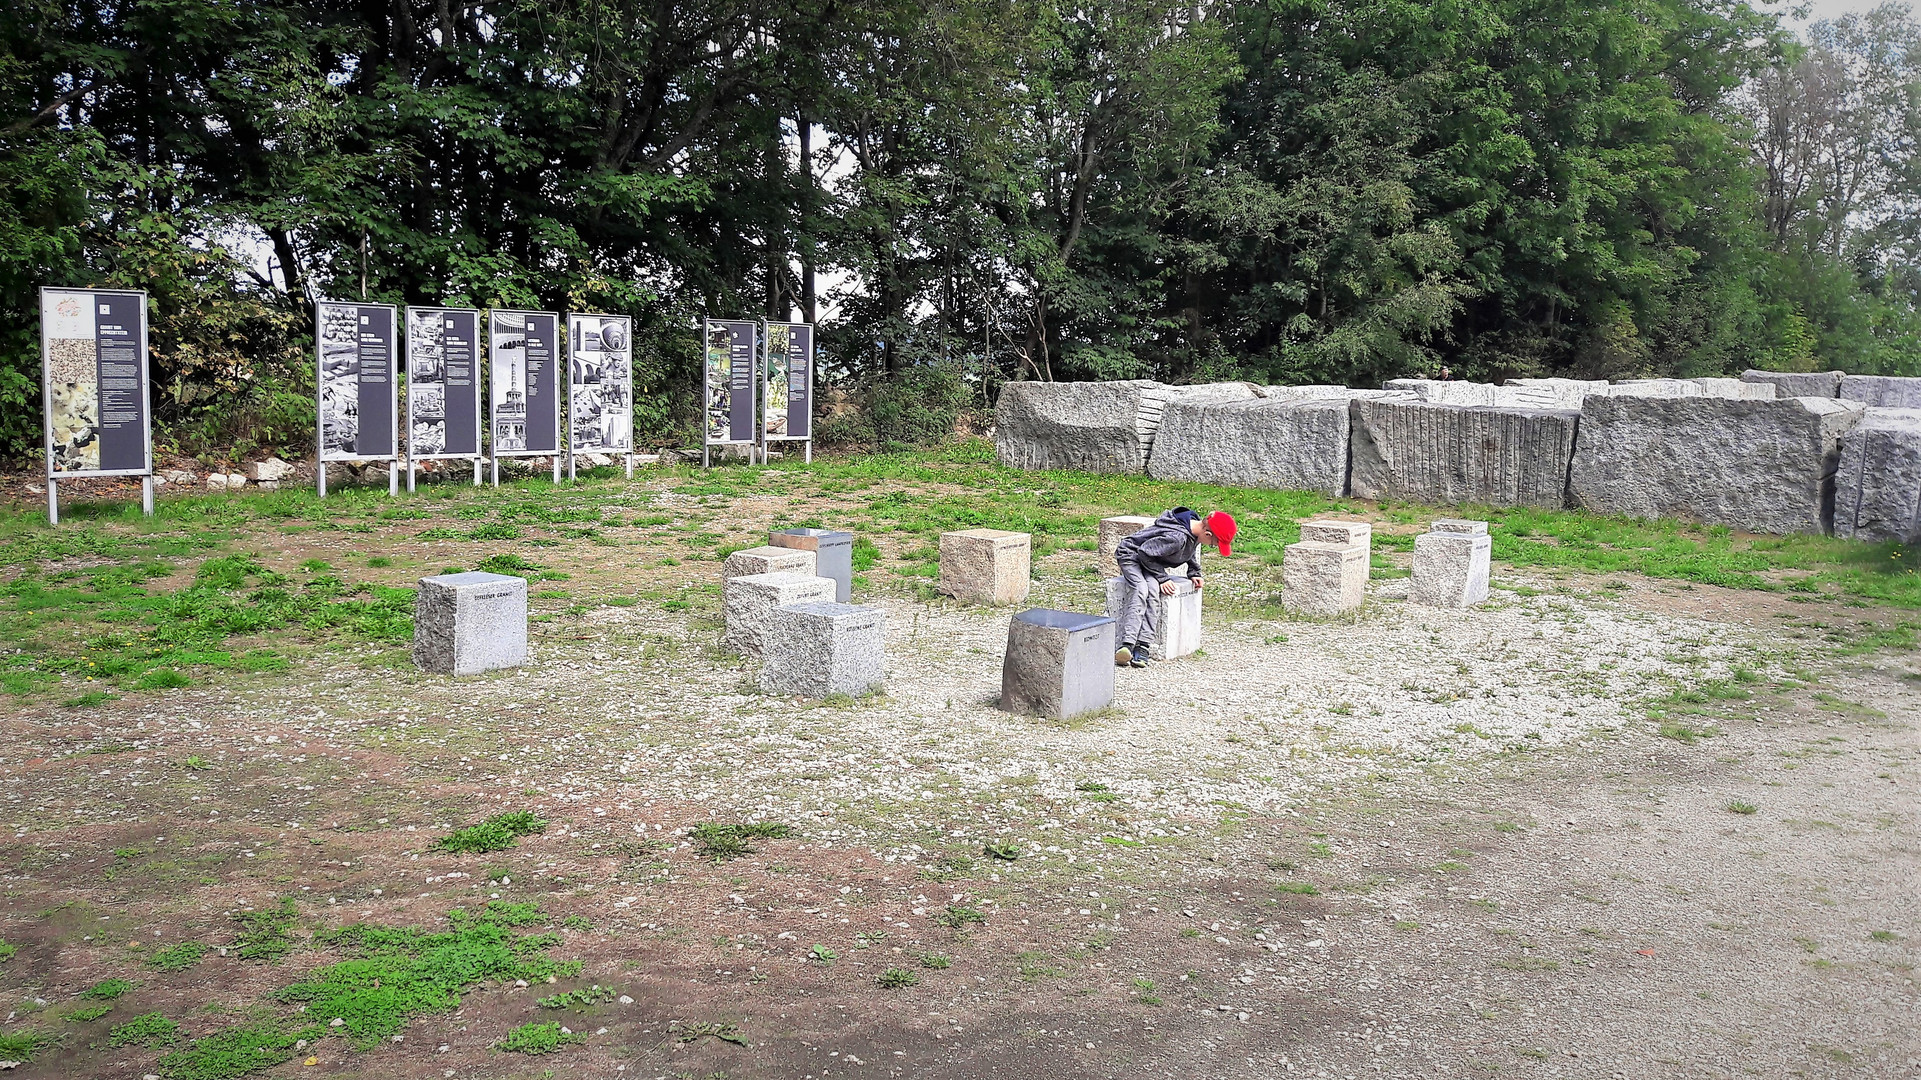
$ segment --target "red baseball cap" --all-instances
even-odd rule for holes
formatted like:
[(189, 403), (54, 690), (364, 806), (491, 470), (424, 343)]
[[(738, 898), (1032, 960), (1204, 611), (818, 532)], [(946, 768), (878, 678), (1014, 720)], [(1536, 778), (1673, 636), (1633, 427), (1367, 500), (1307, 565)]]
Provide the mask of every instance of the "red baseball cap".
[(1204, 523), (1206, 528), (1218, 541), (1219, 553), (1224, 556), (1231, 556), (1230, 545), (1237, 531), (1237, 524), (1231, 515), (1223, 511), (1215, 511), (1206, 517)]

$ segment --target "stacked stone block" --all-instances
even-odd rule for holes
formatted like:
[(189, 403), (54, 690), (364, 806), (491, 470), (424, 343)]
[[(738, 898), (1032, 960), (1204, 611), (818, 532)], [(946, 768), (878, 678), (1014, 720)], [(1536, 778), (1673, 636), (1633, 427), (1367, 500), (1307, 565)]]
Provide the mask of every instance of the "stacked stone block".
[(776, 573), (792, 573), (817, 577), (817, 557), (815, 551), (772, 546), (763, 546), (735, 552), (727, 557), (722, 568), (722, 580), (730, 580), (735, 577)]
[(774, 573), (743, 575), (725, 580), (723, 588), (726, 644), (747, 656), (761, 656), (766, 629), (774, 622), (779, 608), (790, 605), (823, 602), (835, 602), (837, 585), (833, 579), (796, 573)]
[(815, 573), (836, 583), (836, 602), (847, 603), (851, 598), (853, 533), (811, 528), (790, 528), (770, 531), (769, 546), (814, 552), (816, 558)]
[[(1158, 605), (1157, 633), (1155, 639), (1147, 643), (1150, 657), (1157, 660), (1176, 659), (1193, 654), (1201, 645), (1202, 595), (1186, 577), (1172, 580), (1174, 591), (1171, 595), (1156, 593), (1151, 602)], [(1118, 620), (1126, 587), (1125, 578), (1113, 577), (1106, 580), (1106, 615)]]
[(1326, 520), (1304, 523), (1301, 527), (1302, 540), (1284, 549), (1282, 605), (1286, 611), (1313, 616), (1335, 616), (1358, 609), (1364, 601), (1371, 554), (1371, 527), (1368, 523)]
[(1097, 563), (1104, 577), (1117, 577), (1120, 572), (1114, 555), (1120, 541), (1151, 525), (1154, 519), (1150, 517), (1129, 515), (1104, 518), (1099, 522), (1097, 541)]

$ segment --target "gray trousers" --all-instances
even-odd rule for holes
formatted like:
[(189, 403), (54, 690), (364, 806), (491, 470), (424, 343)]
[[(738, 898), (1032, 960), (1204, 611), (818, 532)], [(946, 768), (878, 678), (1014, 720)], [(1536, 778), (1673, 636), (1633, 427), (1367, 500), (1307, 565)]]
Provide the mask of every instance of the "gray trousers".
[(1117, 557), (1123, 584), (1115, 645), (1151, 645), (1158, 636), (1161, 608), (1160, 581), (1146, 575), (1135, 560)]

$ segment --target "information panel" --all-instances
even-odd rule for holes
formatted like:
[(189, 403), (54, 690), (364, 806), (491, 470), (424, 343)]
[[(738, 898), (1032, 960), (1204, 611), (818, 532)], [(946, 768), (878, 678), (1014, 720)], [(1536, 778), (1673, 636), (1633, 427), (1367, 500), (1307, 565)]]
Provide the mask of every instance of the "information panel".
[(632, 450), (632, 410), (631, 318), (624, 316), (570, 314), (567, 320), (572, 389), (569, 416), (573, 452), (625, 453)]
[(43, 287), (40, 294), (43, 359), (43, 396), (47, 438), (47, 474), (50, 478), (145, 475), (152, 471), (145, 292)]
[(763, 436), (766, 441), (810, 439), (813, 387), (813, 325), (802, 323), (770, 322), (766, 324), (766, 370), (763, 399)]
[(384, 304), (321, 302), (316, 305), (320, 439), (322, 461), (397, 459), (397, 345), (396, 308)]
[(413, 460), (436, 458), (474, 458), (481, 455), (480, 383), (477, 363), (480, 313), (475, 309), (408, 307), (406, 349), (408, 360), (407, 408), (408, 420), (408, 457)]
[(760, 324), (754, 321), (706, 319), (703, 326), (704, 348), (704, 378), (707, 422), (705, 440), (709, 444), (755, 443), (756, 439), (754, 402), (759, 362)]
[(560, 452), (560, 418), (559, 317), (556, 313), (507, 310), (489, 311), (490, 384), (492, 452), (494, 456), (546, 456)]

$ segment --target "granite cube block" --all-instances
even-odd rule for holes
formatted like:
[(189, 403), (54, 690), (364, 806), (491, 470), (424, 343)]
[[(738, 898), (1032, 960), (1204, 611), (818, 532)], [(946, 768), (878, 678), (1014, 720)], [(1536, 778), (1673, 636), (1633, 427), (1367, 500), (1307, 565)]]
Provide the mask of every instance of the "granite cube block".
[(1286, 611), (1317, 616), (1333, 616), (1358, 609), (1363, 602), (1369, 569), (1369, 550), (1364, 547), (1309, 540), (1287, 546), (1284, 551), (1282, 605)]
[[(1155, 594), (1152, 601), (1158, 608), (1156, 637), (1148, 643), (1150, 657), (1157, 660), (1177, 659), (1195, 653), (1201, 646), (1202, 592), (1194, 588), (1190, 580), (1176, 578), (1174, 595)], [(1106, 580), (1106, 615), (1118, 621), (1126, 583), (1124, 578), (1113, 577)]]
[(1017, 604), (1026, 598), (1030, 590), (1031, 536), (1026, 533), (987, 529), (972, 529), (942, 533), (939, 543), (939, 591), (960, 601), (998, 605)]
[(1047, 609), (1030, 609), (1011, 618), (1003, 666), (1002, 693), (997, 707), (1012, 713), (1068, 719), (1107, 707), (1113, 700), (1115, 667), (1113, 661), (1115, 626), (1113, 618)]
[(762, 634), (761, 689), (767, 693), (825, 697), (836, 694), (857, 696), (882, 686), (884, 679), (883, 614), (876, 608), (828, 602), (814, 602), (777, 607)]
[(1431, 522), (1430, 531), (1434, 533), (1445, 533), (1465, 535), (1487, 535), (1488, 523), (1484, 521), (1461, 519), (1438, 519)]
[(837, 586), (835, 602), (846, 603), (851, 599), (853, 533), (810, 528), (791, 528), (770, 531), (769, 546), (814, 552), (816, 556), (815, 575), (835, 581)]
[(726, 625), (725, 642), (745, 656), (761, 656), (763, 637), (778, 608), (789, 605), (819, 602), (835, 602), (836, 583), (830, 578), (783, 572), (740, 576), (726, 580), (723, 588), (724, 612)]
[(1371, 550), (1371, 523), (1323, 519), (1303, 523), (1300, 528), (1300, 540), (1327, 543), (1339, 546), (1357, 546)]
[(1491, 538), (1483, 532), (1477, 534), (1438, 530), (1416, 537), (1409, 602), (1435, 607), (1458, 608), (1475, 606), (1488, 598), (1491, 561)]
[(1154, 518), (1143, 516), (1126, 515), (1106, 518), (1099, 521), (1097, 543), (1097, 563), (1104, 578), (1119, 576), (1119, 569), (1115, 559), (1115, 551), (1120, 541), (1152, 524)]
[(764, 546), (737, 551), (727, 557), (723, 565), (722, 574), (723, 580), (729, 580), (736, 577), (774, 573), (795, 573), (807, 576), (817, 576), (817, 557), (814, 551), (773, 546)]
[(416, 600), (413, 660), (421, 670), (448, 675), (467, 675), (522, 665), (527, 658), (527, 581), (520, 577), (478, 572), (420, 578)]

